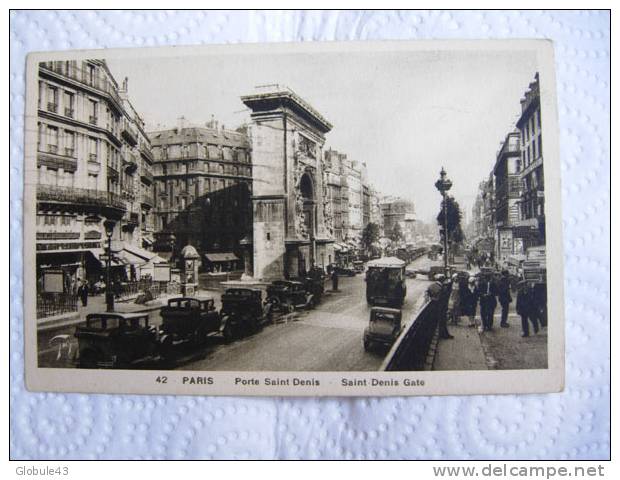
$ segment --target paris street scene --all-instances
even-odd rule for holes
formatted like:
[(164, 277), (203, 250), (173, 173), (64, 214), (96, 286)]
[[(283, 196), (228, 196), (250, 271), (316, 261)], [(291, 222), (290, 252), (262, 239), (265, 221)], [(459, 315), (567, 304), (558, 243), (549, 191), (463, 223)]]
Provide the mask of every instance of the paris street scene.
[(36, 175), (36, 317), (25, 320), (36, 324), (38, 367), (108, 369), (182, 369), (200, 371), (322, 371), (547, 369), (547, 302), (543, 132), (538, 71), (535, 56), (422, 52), (400, 58), (397, 53), (360, 60), (354, 51), (349, 55), (158, 57), (45, 61), (38, 64)]

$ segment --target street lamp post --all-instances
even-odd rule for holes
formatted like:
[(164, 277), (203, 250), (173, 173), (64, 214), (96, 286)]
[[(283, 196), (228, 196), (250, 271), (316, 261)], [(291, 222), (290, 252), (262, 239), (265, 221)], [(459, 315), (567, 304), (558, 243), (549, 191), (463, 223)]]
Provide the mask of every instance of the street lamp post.
[(435, 183), (435, 187), (439, 190), (442, 196), (443, 200), (443, 215), (444, 223), (443, 227), (444, 231), (444, 266), (446, 278), (448, 277), (448, 231), (447, 224), (448, 226), (447, 215), (447, 191), (449, 191), (452, 186), (452, 181), (446, 178), (446, 172), (442, 166), (440, 173), (440, 179)]
[(111, 241), (114, 227), (116, 223), (114, 220), (108, 219), (104, 221), (104, 226), (107, 239), (106, 275), (106, 287), (105, 291), (106, 307), (106, 312), (114, 312), (114, 294), (112, 289), (111, 274), (111, 264), (112, 256)]

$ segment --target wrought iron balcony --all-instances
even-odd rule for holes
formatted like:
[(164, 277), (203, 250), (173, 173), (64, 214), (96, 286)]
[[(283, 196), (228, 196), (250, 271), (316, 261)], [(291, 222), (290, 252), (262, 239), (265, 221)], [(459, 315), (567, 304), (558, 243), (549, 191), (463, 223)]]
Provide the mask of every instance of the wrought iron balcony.
[(98, 117), (96, 116), (90, 115), (89, 118), (89, 123), (93, 125), (97, 125), (98, 119)]
[(47, 111), (54, 113), (56, 113), (58, 109), (58, 103), (48, 102), (47, 107)]
[(86, 205), (96, 207), (107, 207), (125, 211), (126, 207), (125, 203), (120, 196), (112, 192), (99, 190), (48, 185), (39, 184), (37, 187), (37, 200), (41, 202), (59, 203), (66, 204)]
[(48, 150), (47, 148), (48, 153), (57, 154), (58, 152), (58, 145), (48, 144)]
[(65, 147), (65, 156), (74, 158), (73, 157), (75, 156), (75, 149), (73, 148)]
[(137, 136), (137, 132), (133, 129), (128, 121), (124, 119), (122, 126), (121, 134), (124, 139), (132, 146), (137, 145), (138, 141)]
[(73, 118), (74, 116), (74, 109), (65, 107), (65, 116), (70, 117), (68, 118)]
[(95, 153), (90, 153), (88, 158), (89, 162), (98, 163), (97, 156), (97, 154)]

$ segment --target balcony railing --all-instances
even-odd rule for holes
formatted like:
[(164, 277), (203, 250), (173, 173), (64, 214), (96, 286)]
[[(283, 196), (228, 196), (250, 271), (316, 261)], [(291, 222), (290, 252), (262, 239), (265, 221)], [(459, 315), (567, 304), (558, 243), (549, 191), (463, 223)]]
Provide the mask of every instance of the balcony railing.
[(144, 169), (144, 165), (141, 174), (141, 179), (145, 182), (149, 184), (152, 184), (154, 179), (153, 174), (151, 171)]
[(37, 189), (37, 200), (61, 203), (88, 205), (98, 207), (109, 207), (125, 211), (127, 206), (120, 196), (112, 192), (98, 190), (47, 185), (38, 184)]
[(89, 118), (89, 123), (93, 125), (97, 125), (98, 117), (96, 116), (90, 115)]
[(140, 200), (142, 204), (149, 207), (153, 207), (154, 205), (154, 197), (150, 195), (143, 193), (142, 193), (140, 197)]
[(47, 107), (47, 109), (49, 112), (56, 113), (58, 109), (58, 104), (52, 102), (48, 102)]
[(51, 156), (44, 153), (40, 153), (37, 158), (37, 166), (45, 166), (49, 168), (55, 169), (59, 169), (61, 168), (68, 172), (75, 172), (77, 169), (77, 161), (74, 157), (66, 158), (59, 156)]
[(135, 146), (138, 142), (137, 136), (137, 132), (133, 129), (126, 119), (123, 123), (121, 134), (130, 145)]
[(48, 144), (48, 150), (47, 148), (48, 153), (57, 154), (58, 152), (58, 145)]
[(97, 154), (95, 153), (90, 153), (88, 158), (89, 162), (98, 163), (97, 158)]
[(74, 158), (75, 153), (75, 149), (73, 148), (65, 147), (65, 156)]
[(140, 152), (143, 157), (150, 163), (153, 163), (154, 159), (153, 155), (150, 149), (146, 148), (143, 144), (140, 148)]
[(65, 107), (65, 116), (70, 117), (68, 118), (73, 118), (74, 116), (74, 109)]

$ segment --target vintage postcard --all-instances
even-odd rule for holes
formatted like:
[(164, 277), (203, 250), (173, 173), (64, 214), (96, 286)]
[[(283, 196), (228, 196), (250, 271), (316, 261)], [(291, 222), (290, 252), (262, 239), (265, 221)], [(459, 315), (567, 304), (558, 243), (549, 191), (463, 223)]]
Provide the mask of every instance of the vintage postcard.
[(564, 323), (559, 151), (553, 44), (544, 40), (315, 43), (186, 47), (32, 53), (27, 60), (24, 220), (24, 309), (27, 388), (36, 391), (220, 395), (355, 396), (556, 392), (564, 386)]

